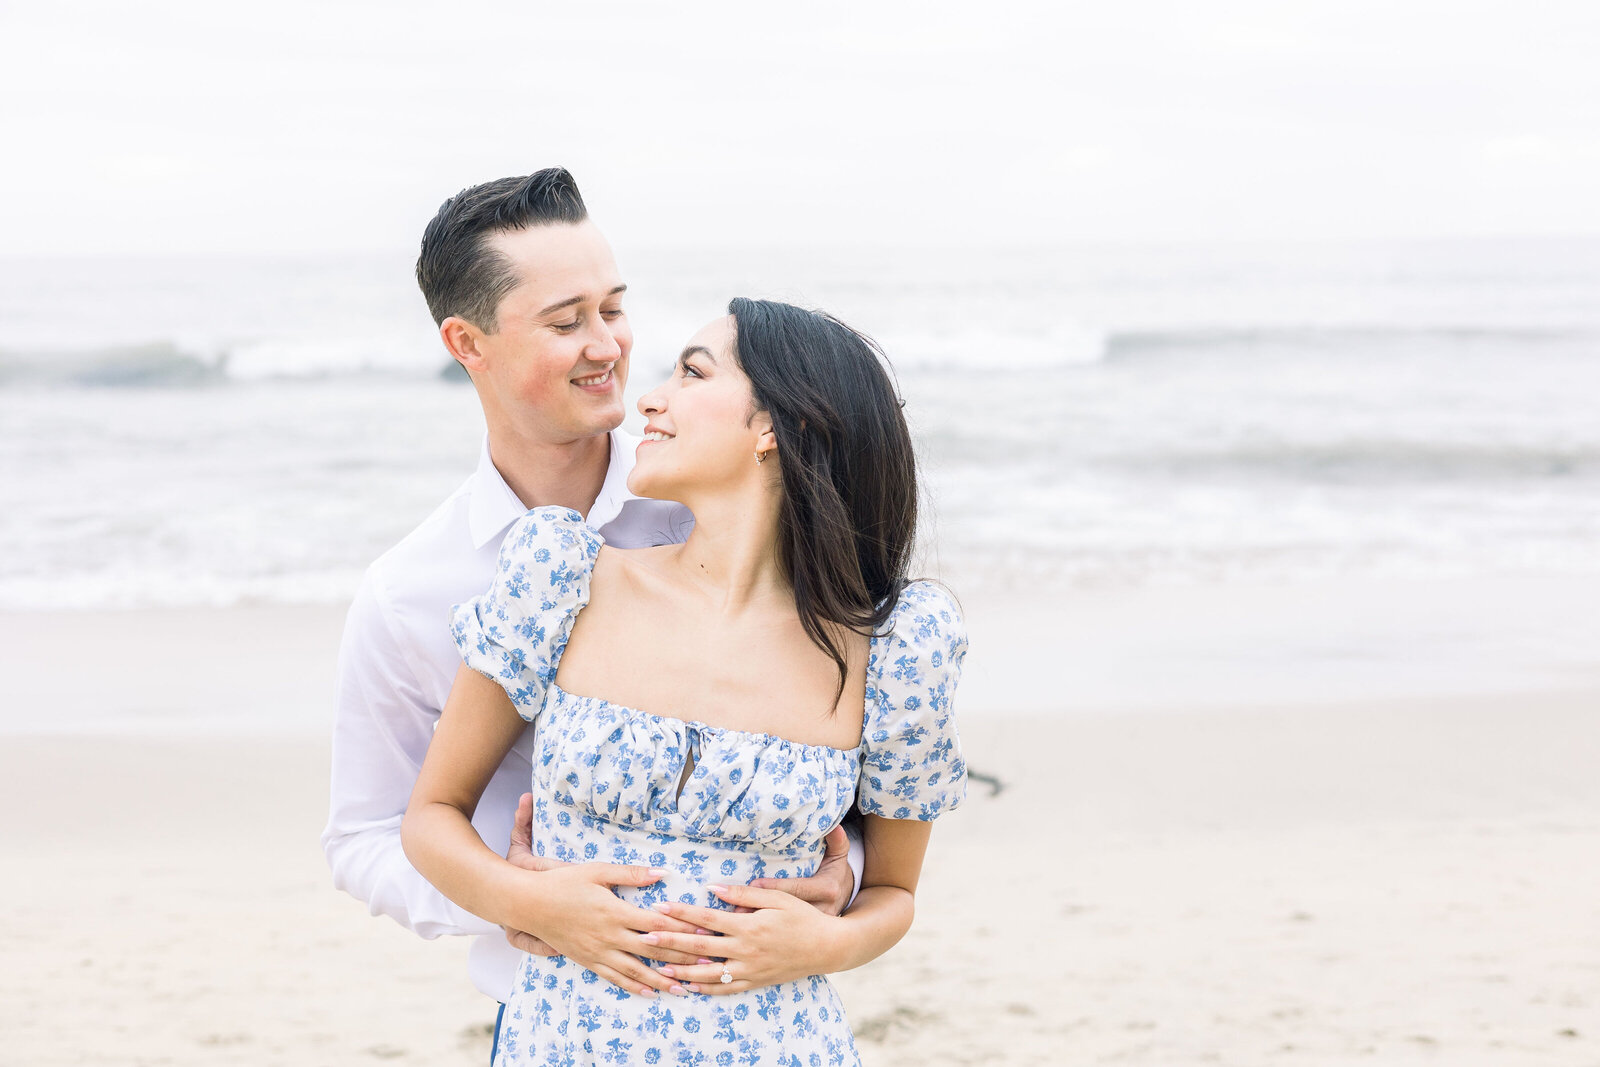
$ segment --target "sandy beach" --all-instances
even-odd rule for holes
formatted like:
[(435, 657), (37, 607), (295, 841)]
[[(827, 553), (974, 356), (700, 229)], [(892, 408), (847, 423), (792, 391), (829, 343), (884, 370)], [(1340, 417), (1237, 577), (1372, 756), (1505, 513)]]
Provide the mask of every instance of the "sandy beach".
[[(1280, 1063), (1600, 1064), (1600, 623), (1594, 579), (1531, 579), (1245, 590), (1187, 589), (1085, 594), (1050, 604), (973, 597), (974, 671), (958, 705), (969, 764), (981, 775), (965, 808), (938, 825), (911, 935), (878, 963), (837, 977), (868, 1064)], [(340, 611), (337, 607), (0, 616), (6, 659), (0, 794), (7, 873), (0, 901), (0, 1061), (19, 1064), (483, 1064), (493, 1011), (465, 980), (465, 944), (421, 941), (332, 889), (316, 840), (326, 806), (326, 718)]]

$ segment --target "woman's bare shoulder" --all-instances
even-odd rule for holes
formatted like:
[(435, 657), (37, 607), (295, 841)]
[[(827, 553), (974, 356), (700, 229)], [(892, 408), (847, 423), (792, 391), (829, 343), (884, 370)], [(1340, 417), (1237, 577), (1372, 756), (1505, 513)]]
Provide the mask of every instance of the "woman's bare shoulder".
[(632, 597), (661, 592), (668, 583), (668, 575), (664, 565), (672, 553), (681, 547), (676, 544), (635, 548), (602, 547), (597, 557), (592, 578), (591, 601), (595, 598)]

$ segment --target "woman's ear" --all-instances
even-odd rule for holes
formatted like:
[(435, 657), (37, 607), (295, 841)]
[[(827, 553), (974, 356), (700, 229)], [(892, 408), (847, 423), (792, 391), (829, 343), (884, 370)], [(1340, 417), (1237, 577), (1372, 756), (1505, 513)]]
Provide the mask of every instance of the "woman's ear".
[(755, 445), (755, 451), (763, 453), (774, 450), (778, 447), (770, 411), (764, 410), (758, 410), (750, 418), (749, 425), (757, 434)]

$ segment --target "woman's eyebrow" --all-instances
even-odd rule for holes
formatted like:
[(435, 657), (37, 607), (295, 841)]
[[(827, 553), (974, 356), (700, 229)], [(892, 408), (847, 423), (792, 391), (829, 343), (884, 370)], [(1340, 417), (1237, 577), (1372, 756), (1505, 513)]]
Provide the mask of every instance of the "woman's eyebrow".
[(685, 365), (689, 357), (696, 355), (703, 355), (715, 365), (717, 362), (716, 358), (710, 350), (703, 346), (691, 346), (685, 348), (680, 355), (678, 362), (680, 366)]

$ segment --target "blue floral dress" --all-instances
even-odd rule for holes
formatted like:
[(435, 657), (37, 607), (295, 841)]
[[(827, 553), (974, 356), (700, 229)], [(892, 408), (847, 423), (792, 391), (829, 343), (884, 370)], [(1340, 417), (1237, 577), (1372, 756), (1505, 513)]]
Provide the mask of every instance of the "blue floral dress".
[[(725, 908), (704, 885), (812, 875), (821, 858), (824, 838), (855, 802), (863, 812), (891, 818), (930, 820), (961, 802), (967, 781), (950, 707), (967, 644), (962, 619), (948, 594), (932, 583), (915, 583), (902, 592), (887, 631), (872, 638), (861, 743), (847, 751), (673, 718), (565, 692), (553, 682), (575, 618), (588, 601), (589, 578), (603, 540), (570, 509), (551, 507), (532, 510), (510, 531), (501, 550), (496, 578), (488, 593), (453, 610), (453, 634), (467, 664), (503, 685), (523, 718), (538, 722), (532, 777), (534, 851), (564, 861), (647, 865), (670, 872), (660, 884), (616, 891), (642, 908), (664, 899)], [(859, 1063), (848, 1021), (831, 984), (821, 975), (735, 994), (644, 997), (619, 989), (564, 957), (526, 956), (505, 1010), (495, 1062), (500, 1067), (534, 1064), (780, 1065), (798, 1067)], [(693, 759), (693, 770), (678, 792), (686, 761)]]

